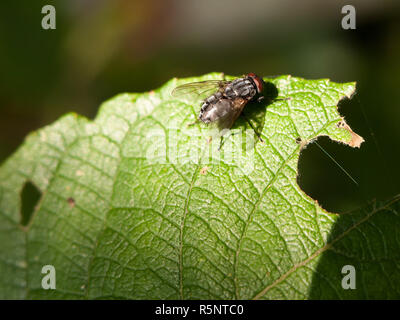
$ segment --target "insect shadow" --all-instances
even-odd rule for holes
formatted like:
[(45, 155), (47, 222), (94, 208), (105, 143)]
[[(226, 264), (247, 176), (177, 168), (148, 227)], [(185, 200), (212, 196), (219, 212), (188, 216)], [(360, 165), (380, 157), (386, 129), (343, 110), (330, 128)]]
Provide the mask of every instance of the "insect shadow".
[(265, 82), (262, 94), (264, 98), (260, 101), (257, 100), (249, 102), (242, 112), (239, 118), (235, 123), (232, 128), (233, 129), (243, 128), (247, 124), (253, 129), (256, 141), (262, 141), (261, 134), (263, 130), (265, 123), (265, 117), (266, 111), (268, 106), (273, 103), (277, 99), (278, 95), (278, 89), (273, 83), (269, 82)]

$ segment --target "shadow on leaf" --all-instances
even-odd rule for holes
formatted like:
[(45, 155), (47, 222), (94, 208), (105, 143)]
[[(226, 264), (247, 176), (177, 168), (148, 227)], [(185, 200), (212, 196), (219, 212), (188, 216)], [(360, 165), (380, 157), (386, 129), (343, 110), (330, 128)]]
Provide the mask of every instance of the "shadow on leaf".
[(255, 101), (250, 102), (244, 109), (238, 122), (234, 126), (234, 128), (248, 124), (255, 132), (255, 138), (257, 141), (263, 131), (265, 123), (265, 117), (266, 111), (268, 106), (274, 102), (278, 95), (278, 89), (274, 84), (270, 82), (266, 82), (264, 86), (263, 95), (265, 99), (259, 102)]
[[(396, 197), (391, 201), (381, 204), (374, 204), (360, 211), (341, 215), (339, 219), (333, 228), (326, 246), (314, 271), (308, 298), (313, 299), (400, 299), (400, 244), (398, 233), (400, 226), (400, 197)], [(354, 283), (355, 289), (347, 288), (353, 281), (350, 277), (350, 271), (346, 272), (343, 268), (349, 265), (354, 267)]]

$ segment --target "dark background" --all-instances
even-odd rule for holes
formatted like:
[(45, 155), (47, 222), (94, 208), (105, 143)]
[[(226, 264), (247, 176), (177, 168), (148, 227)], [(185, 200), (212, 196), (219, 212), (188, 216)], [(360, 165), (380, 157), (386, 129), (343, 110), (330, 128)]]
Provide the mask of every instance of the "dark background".
[[(345, 212), (375, 198), (388, 199), (399, 192), (400, 118), (399, 102), (400, 98), (400, 1), (361, 0), (352, 2), (311, 0), (304, 1), (284, 0), (265, 1), (249, 0), (245, 1), (211, 0), (194, 1), (184, 0), (135, 1), (123, 0), (72, 0), (56, 1), (8, 0), (1, 2), (0, 19), (0, 162), (4, 161), (18, 147), (29, 132), (51, 123), (70, 110), (93, 119), (100, 103), (118, 93), (147, 91), (158, 87), (173, 77), (193, 76), (215, 71), (236, 75), (252, 72), (267, 76), (286, 74), (314, 79), (327, 78), (339, 82), (357, 81), (357, 93), (354, 99), (340, 103), (340, 111), (354, 130), (367, 140), (359, 150), (332, 142), (327, 138), (319, 138), (318, 142), (359, 182), (358, 187), (313, 143), (301, 155), (299, 185), (329, 211)], [(341, 26), (341, 8), (346, 4), (354, 4), (357, 14), (357, 30), (343, 30)], [(41, 8), (46, 4), (54, 4), (57, 14), (57, 30), (43, 30)]]

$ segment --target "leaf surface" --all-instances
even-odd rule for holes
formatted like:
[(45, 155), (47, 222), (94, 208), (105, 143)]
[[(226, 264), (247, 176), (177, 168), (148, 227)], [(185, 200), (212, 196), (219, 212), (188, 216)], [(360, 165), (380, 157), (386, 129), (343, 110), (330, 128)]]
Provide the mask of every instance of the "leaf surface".
[[(221, 78), (221, 74), (214, 73), (196, 78), (172, 80), (157, 90), (142, 94), (121, 94), (102, 104), (97, 118), (92, 121), (75, 114), (68, 114), (51, 125), (29, 135), (24, 144), (0, 167), (0, 297), (22, 299), (58, 298), (65, 299), (176, 299), (341, 298), (350, 293), (340, 289), (341, 273), (337, 263), (328, 263), (324, 270), (315, 275), (326, 254), (330, 253), (328, 260), (345, 262), (354, 259), (362, 269), (366, 264), (365, 259), (381, 261), (383, 273), (388, 274), (398, 266), (398, 241), (387, 238), (385, 227), (390, 231), (398, 224), (397, 202), (374, 211), (356, 213), (344, 218), (327, 212), (301, 190), (296, 181), (298, 160), (302, 147), (323, 134), (339, 142), (358, 147), (362, 140), (343, 120), (335, 107), (342, 98), (351, 96), (356, 88), (354, 83), (339, 84), (326, 80), (308, 80), (286, 76), (268, 80), (277, 91), (278, 99), (256, 106), (246, 106), (245, 116), (261, 135), (265, 143), (258, 142), (244, 116), (238, 120), (233, 129), (241, 133), (228, 137), (220, 153), (218, 139), (210, 140), (210, 130), (202, 125), (187, 126), (197, 118), (198, 102), (170, 96), (171, 90), (181, 83)], [(21, 209), (26, 183), (36, 186), (41, 196), (26, 226), (21, 225)], [(54, 265), (56, 272), (56, 290), (42, 290), (43, 265)], [(397, 288), (387, 279), (387, 289), (356, 290), (350, 294), (378, 297), (382, 294), (397, 295)], [(369, 241), (369, 232), (376, 236)], [(383, 226), (375, 224), (377, 218)]]

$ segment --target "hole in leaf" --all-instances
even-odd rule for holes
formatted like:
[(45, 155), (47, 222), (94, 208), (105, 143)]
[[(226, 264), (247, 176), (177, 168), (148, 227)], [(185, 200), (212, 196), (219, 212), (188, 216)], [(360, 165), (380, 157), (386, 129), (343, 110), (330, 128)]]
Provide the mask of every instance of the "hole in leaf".
[(319, 137), (316, 142), (330, 155), (334, 158), (337, 163), (355, 179), (358, 185), (351, 180), (346, 174), (325, 152), (320, 149), (316, 143), (311, 143), (301, 152), (298, 166), (299, 172), (297, 179), (298, 184), (303, 191), (318, 202), (323, 208), (331, 212), (344, 213), (363, 205), (368, 199), (364, 193), (363, 187), (364, 185), (363, 181), (362, 168), (360, 168), (360, 153), (359, 149), (352, 148), (333, 141), (326, 137)]
[(41, 191), (31, 182), (29, 181), (25, 183), (25, 184), (21, 192), (21, 219), (20, 224), (23, 226), (27, 226), (30, 222), (32, 218), (33, 213), (35, 210), (35, 208), (39, 201), (42, 195)]

